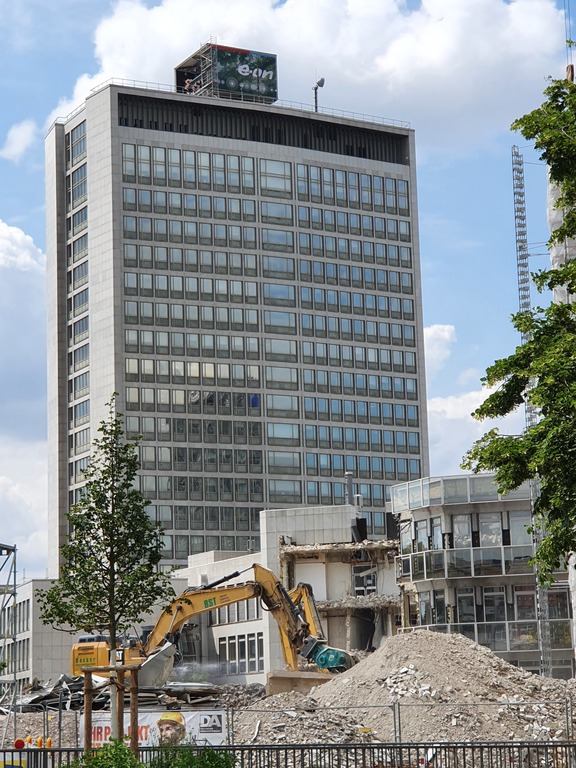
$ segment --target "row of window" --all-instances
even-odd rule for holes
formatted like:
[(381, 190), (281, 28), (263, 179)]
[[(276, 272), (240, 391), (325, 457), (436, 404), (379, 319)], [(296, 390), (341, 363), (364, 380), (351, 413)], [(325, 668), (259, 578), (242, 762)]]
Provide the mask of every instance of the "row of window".
[[(311, 235), (305, 232), (296, 233), (291, 230), (260, 228), (228, 224), (221, 224), (174, 219), (143, 217), (123, 215), (123, 237), (127, 239), (149, 241), (206, 245), (275, 251), (316, 255), (330, 258), (375, 263), (375, 250), (372, 242), (325, 235)], [(411, 242), (409, 222), (379, 219), (381, 227), (375, 228), (375, 237), (396, 241)], [(78, 233), (87, 226), (87, 206), (77, 214), (70, 218), (69, 237)]]
[[(343, 374), (332, 376), (330, 385), (328, 374), (322, 371), (302, 370), (292, 367), (267, 365), (263, 366), (224, 363), (196, 362), (163, 358), (149, 359), (127, 358), (125, 362), (125, 379), (134, 382), (164, 383), (228, 387), (245, 387), (258, 388), (262, 385), (268, 389), (317, 392), (344, 393), (344, 385), (351, 394), (351, 384), (343, 385)], [(302, 362), (365, 370), (390, 370), (390, 360), (388, 355), (379, 355), (379, 348), (316, 344), (303, 349)], [(417, 378), (381, 376), (378, 384), (371, 387), (375, 396), (400, 399), (418, 400)], [(253, 340), (242, 337), (232, 337), (233, 345), (231, 354), (228, 336), (225, 340), (221, 356), (243, 359), (259, 359), (257, 354), (258, 344)], [(80, 370), (89, 364), (89, 349), (87, 344), (69, 354), (70, 372)], [(191, 354), (205, 358), (214, 357), (214, 337), (202, 336), (202, 350)], [(277, 355), (272, 355), (269, 359), (274, 360)], [(411, 365), (407, 373), (413, 372)]]
[[(343, 477), (346, 472), (352, 473), (354, 477), (378, 479), (395, 479), (395, 462), (391, 457), (329, 453), (306, 453), (270, 450), (264, 455), (262, 451), (217, 448), (189, 448), (178, 453), (174, 447), (174, 462), (170, 447), (142, 445), (140, 449), (140, 466), (143, 471), (159, 470), (170, 471), (173, 467), (176, 471), (262, 474), (265, 458), (269, 474), (300, 474)], [(383, 443), (383, 434), (378, 430), (374, 430), (373, 450), (377, 452), (383, 451), (419, 454), (420, 442), (418, 433), (388, 432), (389, 442)], [(186, 484), (182, 478), (165, 478), (161, 488), (153, 484), (154, 493), (158, 492), (158, 498), (188, 499)], [(78, 483), (86, 467), (82, 460), (70, 464), (70, 470), (78, 473), (70, 479)], [(221, 490), (226, 487), (232, 494), (231, 477), (221, 478)], [(251, 494), (263, 492), (255, 479)], [(357, 442), (350, 440), (350, 448), (356, 450)], [(287, 445), (272, 440), (271, 445)], [(301, 445), (293, 442), (288, 445)]]
[(251, 599), (223, 606), (209, 613), (208, 622), (209, 626), (215, 626), (232, 623), (255, 620), (262, 617), (262, 608), (260, 598)]
[(504, 545), (527, 546), (532, 544), (531, 535), (528, 531), (531, 521), (530, 511), (509, 511), (448, 515), (444, 521), (439, 517), (428, 518), (408, 524), (403, 524), (401, 532), (401, 554), (426, 550), (453, 549), (476, 547), (498, 547)]
[[(329, 392), (333, 394), (369, 395), (378, 401), (369, 403), (368, 412), (372, 418), (379, 419), (379, 413), (383, 414), (381, 398), (391, 398), (395, 395), (397, 399), (403, 399), (416, 386), (411, 379), (407, 380), (400, 377), (377, 376), (362, 374), (349, 374), (338, 371), (327, 371), (304, 369), (302, 373), (304, 382), (304, 391)], [(169, 411), (175, 413), (232, 415), (260, 417), (262, 412), (260, 395), (255, 393), (248, 396), (244, 393), (236, 393), (192, 390), (157, 388), (154, 398), (147, 394), (142, 397), (143, 402), (154, 402), (156, 411)], [(75, 420), (88, 418), (90, 410), (89, 401), (83, 401), (73, 408)], [(352, 406), (345, 405), (344, 411), (353, 410)], [(356, 410), (364, 414), (364, 406), (360, 406)], [(336, 409), (340, 406), (329, 406)], [(320, 411), (325, 406), (319, 406)]]
[[(188, 337), (197, 335), (174, 331), (170, 332), (132, 329), (128, 328), (125, 332), (125, 351), (129, 353), (156, 354), (179, 356), (193, 353), (186, 351), (199, 346), (215, 350), (215, 357), (236, 357), (234, 350), (242, 347), (242, 343), (232, 340), (245, 337), (216, 336), (214, 342)], [(374, 342), (382, 339), (403, 338), (406, 334), (403, 329), (359, 320), (351, 320), (327, 317), (327, 337)], [(264, 360), (295, 362), (300, 360), (316, 362), (316, 346), (313, 342), (274, 338), (264, 340)], [(379, 356), (381, 370), (398, 372), (417, 373), (416, 353), (408, 350), (392, 349), (381, 349)], [(366, 375), (330, 371), (330, 391), (336, 392), (343, 391), (347, 394), (354, 394), (354, 381), (350, 377), (360, 377), (357, 381), (365, 380)], [(312, 380), (305, 374), (304, 385), (316, 382), (314, 388), (318, 391), (329, 391), (326, 371), (317, 370)], [(70, 327), (70, 343), (75, 344), (83, 339), (88, 327), (83, 318)], [(262, 350), (261, 340), (255, 344), (247, 340), (244, 346), (248, 357), (255, 348)], [(241, 330), (251, 330), (244, 326), (244, 310), (239, 310), (239, 325)], [(380, 384), (374, 381), (368, 385), (376, 397), (380, 389)], [(327, 350), (329, 357), (336, 358), (341, 354), (334, 350)], [(319, 348), (319, 358), (325, 356), (324, 349)], [(379, 330), (383, 332), (382, 336), (377, 335)], [(366, 384), (357, 387), (366, 389)]]
[[(134, 381), (140, 380), (180, 384), (188, 383), (199, 384), (200, 366), (202, 366), (202, 384), (210, 386), (246, 386), (246, 367), (253, 386), (259, 387), (260, 371), (250, 370), (256, 366), (232, 366), (227, 363), (187, 363), (177, 360), (139, 360), (135, 358), (126, 358), (126, 379)], [(342, 392), (343, 388), (336, 375), (330, 377), (322, 371), (303, 370), (267, 365), (262, 370), (264, 383), (267, 389), (302, 390), (310, 392)], [(187, 400), (182, 389), (156, 389), (152, 387), (126, 387), (130, 394), (127, 402), (142, 402), (142, 410), (164, 410), (213, 413), (208, 402), (205, 408), (189, 407), (194, 404), (191, 393)], [(370, 388), (375, 397), (402, 400), (418, 400), (418, 379), (401, 376), (379, 376), (379, 382)], [(329, 409), (336, 415), (338, 410), (345, 413), (354, 406), (341, 404), (356, 402), (336, 399), (305, 397), (304, 401), (330, 401)], [(368, 419), (368, 403), (364, 402), (366, 409), (358, 403), (356, 410)], [(251, 404), (251, 415), (259, 415), (259, 405)], [(224, 401), (220, 413), (230, 412)], [(381, 407), (381, 402), (369, 402), (370, 406)], [(328, 386), (329, 379), (334, 383)]]
[[(215, 476), (199, 477), (176, 477), (140, 475), (140, 489), (147, 498), (172, 500), (177, 492), (182, 494), (182, 500), (203, 501), (288, 503), (289, 502), (328, 505), (346, 503), (346, 483), (332, 480), (317, 481), (282, 478), (270, 478), (263, 480), (259, 478), (220, 478)], [(389, 487), (380, 482), (356, 482), (355, 486), (365, 505), (383, 508)], [(420, 459), (390, 458), (391, 480), (415, 479), (420, 476)], [(303, 500), (303, 490), (307, 496)]]
[[(253, 310), (230, 307), (215, 307), (207, 305), (125, 300), (124, 305), (124, 322), (128, 325), (148, 325), (226, 330), (256, 332), (261, 331), (274, 334), (312, 336), (347, 340), (368, 341), (389, 345), (403, 345), (414, 347), (416, 342), (415, 329), (413, 325), (336, 317), (332, 315), (290, 312), (279, 310)], [(341, 294), (339, 298), (353, 301), (354, 309), (348, 308), (348, 313), (378, 315), (372, 309), (373, 300), (377, 308), (382, 307), (381, 317), (390, 317), (390, 305), (386, 297), (357, 294), (346, 296)], [(88, 329), (88, 324), (84, 322), (75, 326), (70, 334), (76, 343)], [(86, 301), (75, 310), (76, 316), (88, 310), (87, 294)], [(209, 335), (202, 335), (207, 339), (215, 337)], [(345, 311), (341, 302), (339, 311)], [(220, 339), (229, 338), (221, 335)]]
[[(185, 337), (185, 347), (180, 345), (178, 338), (172, 340), (172, 355), (210, 358), (214, 357), (291, 363), (301, 361), (307, 363), (319, 361), (325, 354), (323, 349), (318, 350), (309, 342), (298, 342), (287, 339), (259, 339), (255, 337), (235, 336), (221, 336), (187, 333), (181, 335)], [(385, 350), (386, 354), (380, 354), (377, 348), (352, 347), (328, 343), (326, 352), (329, 366), (355, 367), (389, 371), (393, 369), (398, 372), (416, 373), (415, 353), (397, 351), (398, 355), (391, 355), (392, 350)], [(125, 358), (125, 377), (127, 381), (166, 382), (183, 375), (180, 362), (163, 357), (157, 358)], [(305, 369), (300, 377), (302, 388), (311, 391), (329, 391), (327, 372)], [(277, 367), (265, 366), (265, 381), (284, 380), (291, 382), (282, 388), (298, 389), (298, 375), (291, 373), (294, 369), (286, 368), (286, 375), (276, 374)], [(399, 336), (400, 341), (394, 341), (395, 337), (390, 335), (390, 329), (386, 328), (388, 335), (369, 339), (373, 341), (401, 344), (405, 337)], [(375, 392), (397, 389), (396, 385), (388, 387), (383, 376), (381, 382), (373, 388)], [(221, 366), (218, 371), (218, 378), (230, 380), (231, 371)], [(342, 385), (335, 373), (332, 383), (333, 391), (342, 391)], [(359, 341), (366, 341), (366, 334), (359, 331), (353, 337)], [(404, 329), (400, 326), (400, 334)]]
[[(261, 421), (233, 421), (222, 419), (190, 419), (175, 417), (128, 417), (140, 419), (140, 433), (144, 439), (172, 442), (243, 444), (264, 444)], [(407, 433), (415, 435), (407, 440), (404, 431), (397, 432), (396, 437), (388, 431), (363, 429), (347, 428), (332, 427), (331, 438), (317, 437), (315, 432), (306, 433), (305, 444), (314, 447), (316, 443), (321, 447), (330, 447), (326, 444), (330, 441), (333, 448), (368, 450), (381, 451), (416, 452), (419, 445), (416, 433)], [(362, 401), (346, 401), (346, 414), (353, 414), (354, 418), (348, 415), (343, 419), (323, 418), (324, 414), (330, 415), (330, 402), (341, 403), (320, 398), (315, 402), (313, 398), (304, 398), (304, 418), (318, 420), (358, 423), (385, 424), (392, 426), (415, 426), (407, 423), (405, 406), (380, 403), (368, 403), (381, 413), (365, 417), (372, 409)], [(282, 430), (278, 424), (275, 434), (269, 433), (268, 445), (301, 445), (298, 429)], [(269, 408), (269, 417), (286, 417), (286, 412), (278, 413)], [(133, 433), (136, 422), (130, 420), (128, 432)]]
[[(322, 405), (315, 404), (315, 398), (303, 398), (295, 395), (273, 394), (267, 394), (265, 399), (266, 407), (265, 413), (268, 418), (282, 418), (291, 419), (304, 418), (305, 414), (324, 413), (327, 398), (320, 398)], [(417, 427), (419, 423), (418, 405), (405, 405), (401, 403), (379, 402), (374, 403), (368, 402), (365, 410), (365, 401), (356, 401), (355, 410), (363, 415), (367, 411), (369, 420), (372, 406), (379, 408), (383, 425), (390, 425)], [(126, 410), (156, 410), (156, 394), (154, 388), (142, 388), (141, 393), (139, 387), (126, 387)], [(193, 430), (197, 439), (203, 431), (207, 434), (216, 434), (216, 428), (211, 426), (203, 430), (195, 426)], [(149, 424), (142, 422), (139, 430), (144, 434), (150, 433)], [(211, 425), (215, 425), (221, 420), (203, 420)], [(251, 405), (247, 413), (252, 414), (251, 408), (260, 406)], [(182, 433), (179, 426), (177, 433)], [(177, 421), (186, 421), (184, 418)]]
[(239, 675), (260, 672), (264, 672), (264, 649), (263, 632), (248, 634), (218, 639), (218, 648), (219, 674), (224, 675)]
[[(262, 473), (264, 457), (262, 451), (225, 448), (193, 448), (149, 445), (145, 443), (139, 447), (140, 467), (144, 470), (211, 472)], [(407, 453), (418, 454), (420, 449), (420, 435), (415, 432), (384, 430), (360, 430), (334, 437), (334, 447), (378, 453)], [(331, 448), (330, 427), (313, 427), (310, 432), (306, 426), (306, 437), (301, 437), (305, 430), (298, 425), (276, 422), (266, 424), (266, 441), (269, 446), (301, 446)], [(306, 455), (307, 474), (319, 474), (307, 470), (320, 467), (320, 475), (325, 470), (334, 468), (334, 475), (341, 474), (340, 470), (353, 471), (357, 469), (370, 477), (368, 462), (372, 462), (372, 472), (382, 472), (381, 457), (360, 457), (350, 454), (345, 457), (335, 454), (311, 453)], [(85, 467), (83, 459), (75, 462), (76, 476), (84, 472)], [(275, 466), (281, 460), (271, 452), (266, 455)], [(300, 460), (294, 459), (294, 466), (300, 465)], [(224, 430), (227, 437), (234, 430)], [(320, 441), (317, 435), (320, 429)]]
[(79, 125), (73, 128), (71, 132), (65, 134), (65, 147), (67, 168), (81, 161), (86, 155), (87, 146), (86, 141), (86, 122), (82, 121)]
[[(531, 621), (537, 619), (536, 592), (535, 585), (515, 585), (508, 588), (508, 595), (504, 586), (491, 586), (455, 588), (452, 599), (453, 605), (446, 605), (446, 590), (423, 591), (418, 594), (420, 624), (446, 623), (450, 612), (447, 608), (452, 608), (452, 620), (462, 623), (479, 622)], [(548, 591), (547, 596), (549, 619), (554, 620), (571, 618), (570, 602), (568, 588), (562, 587)], [(505, 633), (501, 640), (505, 640)]]
[(14, 634), (30, 630), (30, 600), (26, 599), (4, 607), (0, 612), (0, 636), (5, 637), (9, 637)]
[(122, 144), (122, 176), (125, 183), (134, 183), (248, 194), (253, 194), (281, 198), (296, 197), (300, 200), (407, 216), (410, 212), (408, 182), (405, 180), (297, 163), (295, 170), (289, 162), (261, 158), (258, 163), (251, 157), (138, 145)]
[(240, 473), (261, 474), (263, 470), (263, 452), (259, 450), (251, 450), (224, 448), (205, 448), (199, 447), (189, 448), (178, 446), (156, 446), (143, 444), (139, 448), (140, 464), (141, 470), (169, 470), (197, 472), (233, 472)]
[[(128, 272), (124, 272), (124, 294), (130, 296), (165, 298), (240, 303), (257, 303), (268, 305), (309, 308), (338, 312), (375, 315), (389, 311), (390, 297), (379, 304), (379, 296), (340, 290), (335, 288), (329, 289), (280, 283), (259, 283), (252, 281), (205, 277), (200, 278), (189, 276)], [(362, 280), (364, 270), (359, 270), (359, 280), (354, 281), (354, 286), (380, 292), (413, 293), (412, 274), (380, 269), (365, 269), (365, 280)], [(73, 306), (76, 310), (76, 297), (75, 293)], [(398, 307), (401, 300), (397, 299)]]
[(183, 531), (189, 530), (228, 531), (260, 531), (260, 508), (255, 508), (232, 506), (214, 506), (151, 504), (146, 507), (147, 512), (151, 519), (161, 524), (166, 531), (171, 529)]
[(137, 479), (137, 484), (143, 496), (147, 499), (171, 500), (184, 501), (188, 500), (234, 502), (264, 502), (264, 482), (261, 478), (203, 477), (196, 477), (140, 474)]
[[(383, 430), (359, 427), (345, 427), (307, 424), (303, 425), (273, 421), (266, 424), (266, 441), (268, 445), (303, 445), (313, 447), (392, 453), (416, 452), (419, 442), (418, 433), (401, 430)], [(184, 470), (202, 469), (202, 447), (187, 449), (180, 446), (154, 448), (152, 453), (141, 453), (142, 462), (155, 461), (157, 451), (159, 469), (171, 468), (173, 460), (175, 469)], [(156, 417), (128, 415), (126, 419), (126, 431), (131, 438), (141, 434), (144, 440), (156, 440), (156, 435), (167, 431), (163, 420), (159, 426), (161, 431), (157, 433)], [(244, 433), (244, 425), (234, 429), (228, 421), (205, 420), (201, 429), (196, 423), (191, 427), (197, 438), (204, 434), (206, 442), (217, 442), (213, 437), (218, 434), (224, 436)], [(403, 406), (397, 405), (386, 409), (390, 426), (394, 425), (395, 414), (397, 426), (418, 427), (418, 406)], [(236, 451), (234, 463), (260, 463), (255, 452)], [(221, 449), (219, 455), (220, 468), (232, 462), (231, 449)], [(210, 449), (210, 461), (215, 464), (213, 449)]]
[[(212, 250), (183, 249), (178, 247), (156, 246), (132, 243), (123, 243), (124, 265), (131, 268), (200, 272), (211, 274), (257, 276), (261, 274), (260, 257), (254, 254)], [(364, 284), (365, 277), (349, 270), (358, 269), (346, 264), (305, 260), (299, 262), (299, 277), (303, 281), (325, 282), (332, 285), (353, 285), (353, 281)], [(412, 252), (410, 246), (400, 246), (378, 242), (364, 241), (362, 245), (362, 258), (353, 259), (368, 264), (374, 264), (412, 269)], [(87, 233), (71, 243), (72, 252), (70, 264), (78, 261), (87, 255)], [(276, 271), (288, 274), (286, 279), (296, 279), (295, 265), (292, 259), (284, 262), (279, 262)], [(268, 269), (274, 263), (266, 256)], [(354, 256), (357, 256), (357, 247), (354, 245)], [(369, 274), (366, 279), (370, 282)]]
[(5, 658), (6, 666), (3, 670), (3, 674), (12, 674), (30, 669), (30, 639), (26, 638), (15, 642), (6, 641), (5, 646)]
[[(190, 194), (170, 193), (123, 187), (123, 209), (128, 212), (149, 213), (182, 216), (193, 218), (204, 218), (234, 221), (255, 222), (318, 230), (405, 242), (411, 242), (411, 227), (409, 221), (323, 209), (298, 206), (295, 219), (295, 207), (290, 204), (261, 201), (259, 208), (259, 215), (257, 219), (255, 201), (248, 199), (217, 197)], [(154, 231), (155, 239), (161, 239), (151, 224), (139, 224), (153, 219), (139, 217), (138, 230), (140, 239), (153, 239), (148, 236)], [(84, 197), (76, 197), (79, 204), (86, 198), (84, 178)], [(73, 186), (69, 193), (73, 202), (75, 189)]]
[(189, 555), (212, 551), (251, 552), (258, 551), (260, 547), (260, 540), (258, 536), (247, 536), (219, 535), (215, 534), (209, 535), (194, 534), (190, 535), (184, 534), (167, 534), (162, 537), (162, 559), (167, 560), (186, 560)]
[[(249, 222), (280, 225), (348, 234), (397, 240), (400, 234), (403, 240), (410, 232), (409, 222), (392, 220), (388, 225), (385, 218), (345, 211), (294, 205), (287, 203), (261, 201), (258, 206), (254, 199), (202, 195), (137, 188), (123, 187), (123, 210), (130, 212), (148, 213)], [(70, 183), (74, 190), (74, 174)], [(82, 175), (83, 166), (76, 174)]]

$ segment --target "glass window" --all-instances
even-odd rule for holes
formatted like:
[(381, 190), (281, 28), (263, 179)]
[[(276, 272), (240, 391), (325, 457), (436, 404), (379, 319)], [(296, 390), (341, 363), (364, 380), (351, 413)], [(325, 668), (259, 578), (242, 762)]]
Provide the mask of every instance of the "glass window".
[(465, 548), (471, 546), (471, 520), (469, 515), (454, 515), (452, 518), (453, 536), (454, 542), (454, 548)]
[(266, 195), (284, 197), (292, 197), (292, 191), (291, 166), (289, 162), (260, 159), (260, 184), (261, 194)]
[(496, 513), (479, 513), (479, 525), (480, 547), (499, 547), (502, 543), (502, 526), (501, 515)]
[(532, 536), (527, 530), (531, 523), (531, 515), (529, 511), (512, 511), (509, 513), (510, 529), (510, 544), (514, 546), (527, 546), (532, 544)]

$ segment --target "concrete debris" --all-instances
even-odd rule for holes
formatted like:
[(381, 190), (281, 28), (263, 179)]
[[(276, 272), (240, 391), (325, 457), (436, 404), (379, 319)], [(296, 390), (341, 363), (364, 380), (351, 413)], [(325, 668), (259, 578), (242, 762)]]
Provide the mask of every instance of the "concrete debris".
[(316, 600), (319, 611), (323, 612), (335, 609), (355, 609), (359, 610), (363, 609), (380, 610), (385, 610), (391, 607), (400, 608), (400, 597), (397, 595), (384, 595), (370, 594), (372, 595), (354, 596), (348, 596), (338, 600), (324, 601)]
[[(505, 662), (488, 650), (459, 635), (447, 635), (419, 630), (388, 639), (377, 651), (368, 655), (356, 666), (303, 696), (292, 693), (269, 697), (245, 711), (234, 714), (234, 743), (328, 743), (334, 738), (338, 744), (354, 741), (395, 741), (395, 717), (399, 717), (396, 727), (403, 742), (530, 740), (562, 740), (567, 738), (567, 714), (571, 713), (570, 694), (576, 694), (576, 681), (554, 680), (535, 676)], [(295, 720), (283, 710), (298, 712), (295, 701), (306, 715)], [(254, 721), (260, 720), (259, 735), (254, 739)], [(568, 736), (573, 736), (570, 722)]]
[[(315, 688), (307, 695), (293, 691), (264, 698), (263, 686), (215, 686), (211, 692), (196, 701), (199, 707), (223, 706), (229, 710), (229, 726), (235, 744), (343, 744), (394, 741), (398, 736), (403, 742), (564, 740), (573, 738), (576, 730), (572, 717), (572, 697), (576, 697), (576, 680), (563, 681), (539, 677), (509, 664), (486, 649), (461, 636), (417, 630), (387, 639), (379, 649), (363, 658), (355, 667)], [(25, 729), (35, 736), (42, 735), (43, 715), (19, 714), (17, 718), (37, 718), (36, 730), (26, 721)], [(76, 737), (62, 735), (62, 746), (75, 746)], [(58, 712), (49, 714), (50, 728), (58, 719)], [(77, 713), (63, 713), (74, 718)], [(51, 729), (54, 744), (57, 738)]]
[[(243, 710), (235, 712), (231, 728), (235, 744), (311, 744), (330, 743), (337, 744), (370, 742), (374, 740), (370, 731), (364, 733), (347, 711), (318, 706), (311, 697), (295, 692), (291, 692), (269, 697)], [(254, 731), (254, 721), (259, 722), (259, 727)]]

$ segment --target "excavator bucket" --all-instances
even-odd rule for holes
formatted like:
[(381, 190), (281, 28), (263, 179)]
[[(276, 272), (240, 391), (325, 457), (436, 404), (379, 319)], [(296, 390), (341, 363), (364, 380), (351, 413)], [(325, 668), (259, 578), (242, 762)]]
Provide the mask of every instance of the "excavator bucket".
[(174, 658), (176, 654), (176, 648), (173, 644), (166, 642), (156, 651), (145, 659), (138, 673), (138, 682), (139, 688), (162, 688), (168, 679), (172, 671), (174, 664)]

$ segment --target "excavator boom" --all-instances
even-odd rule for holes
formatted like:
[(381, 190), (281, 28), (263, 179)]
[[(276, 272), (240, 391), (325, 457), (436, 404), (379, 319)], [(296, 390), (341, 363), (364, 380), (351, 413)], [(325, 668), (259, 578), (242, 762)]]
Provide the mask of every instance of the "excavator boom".
[[(258, 564), (253, 564), (254, 579), (241, 584), (225, 585), (228, 581), (241, 575), (238, 571), (203, 587), (188, 589), (168, 604), (164, 609), (146, 641), (124, 649), (124, 664), (144, 664), (152, 655), (164, 652), (166, 642), (173, 643), (182, 627), (194, 616), (255, 597), (259, 597), (267, 610), (271, 612), (278, 626), (286, 664), (293, 670), (297, 670), (299, 655), (323, 669), (330, 671), (341, 671), (353, 665), (355, 661), (351, 655), (345, 651), (327, 646), (311, 587), (302, 583), (289, 593), (274, 573)], [(104, 638), (87, 636), (73, 646), (71, 669), (74, 675), (82, 674), (82, 668), (90, 666), (106, 666), (109, 648)]]

